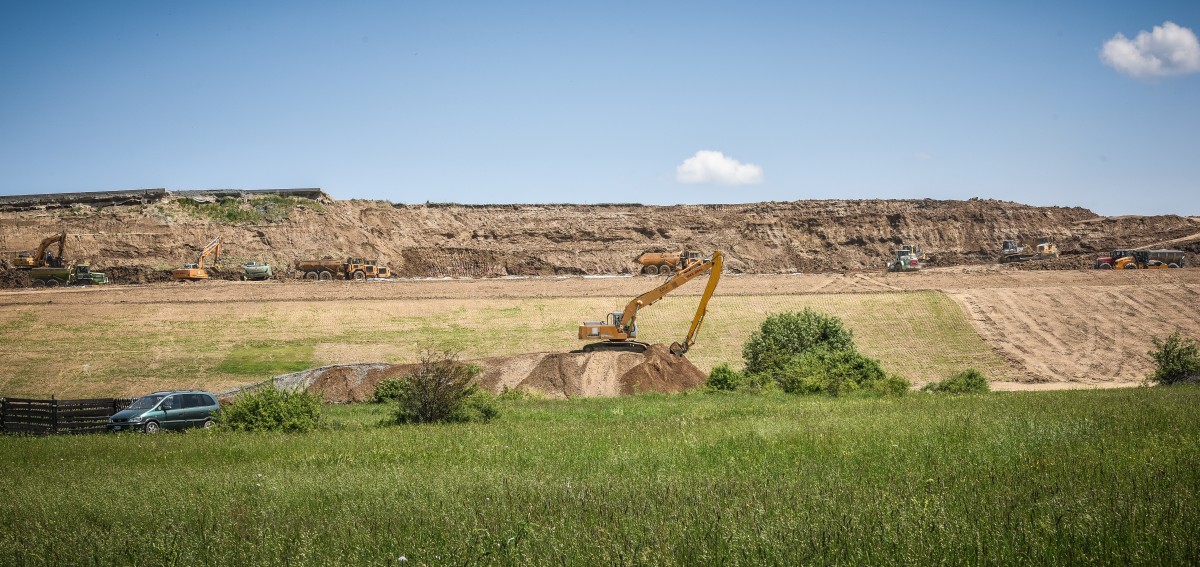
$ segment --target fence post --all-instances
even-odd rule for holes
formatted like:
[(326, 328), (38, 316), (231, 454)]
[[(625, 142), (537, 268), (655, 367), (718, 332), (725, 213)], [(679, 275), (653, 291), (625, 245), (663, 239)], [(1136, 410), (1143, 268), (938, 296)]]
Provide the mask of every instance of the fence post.
[(58, 417), (58, 401), (54, 395), (52, 395), (51, 402), (51, 430), (54, 434), (58, 434), (59, 430), (58, 425), (59, 420)]

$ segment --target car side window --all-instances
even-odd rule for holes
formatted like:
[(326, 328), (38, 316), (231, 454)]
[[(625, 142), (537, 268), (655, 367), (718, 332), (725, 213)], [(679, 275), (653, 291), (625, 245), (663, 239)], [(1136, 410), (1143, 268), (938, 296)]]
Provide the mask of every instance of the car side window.
[(217, 404), (216, 400), (210, 395), (206, 394), (199, 395), (201, 400), (205, 406), (216, 406)]
[(168, 396), (162, 401), (160, 405), (160, 409), (165, 410), (176, 409), (179, 407), (179, 403), (178, 396)]

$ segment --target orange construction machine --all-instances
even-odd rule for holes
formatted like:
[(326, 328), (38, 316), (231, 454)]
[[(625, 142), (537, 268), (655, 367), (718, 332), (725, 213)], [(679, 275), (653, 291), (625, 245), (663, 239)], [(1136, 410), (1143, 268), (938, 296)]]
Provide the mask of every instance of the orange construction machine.
[(195, 263), (190, 264), (186, 264), (181, 268), (172, 271), (172, 277), (177, 281), (197, 281), (209, 279), (209, 275), (205, 269), (204, 262), (205, 258), (211, 255), (215, 255), (213, 266), (219, 268), (220, 260), (220, 256), (221, 238), (219, 236), (212, 239), (202, 250)]
[(648, 344), (634, 340), (637, 336), (636, 318), (639, 311), (663, 298), (666, 294), (693, 279), (711, 271), (710, 277), (684, 341), (671, 344), (670, 351), (677, 356), (687, 352), (694, 343), (696, 335), (703, 321), (709, 301), (719, 280), (723, 266), (723, 257), (717, 250), (709, 257), (691, 264), (655, 288), (636, 297), (627, 304), (624, 311), (610, 313), (605, 321), (583, 322), (578, 329), (578, 335), (580, 340), (603, 340), (583, 346), (582, 352), (615, 351), (643, 352), (648, 348)]

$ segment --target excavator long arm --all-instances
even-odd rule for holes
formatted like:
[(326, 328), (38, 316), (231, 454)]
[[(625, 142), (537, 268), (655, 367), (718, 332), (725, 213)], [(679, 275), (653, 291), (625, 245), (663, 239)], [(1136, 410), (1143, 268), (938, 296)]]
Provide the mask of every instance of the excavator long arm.
[(717, 251), (710, 257), (694, 263), (674, 275), (661, 285), (636, 297), (627, 304), (623, 312), (612, 313), (609, 321), (583, 322), (579, 328), (579, 339), (607, 339), (607, 342), (593, 343), (584, 347), (585, 352), (599, 350), (630, 350), (638, 352), (644, 351), (647, 345), (632, 340), (636, 335), (636, 319), (639, 311), (657, 302), (670, 292), (691, 280), (712, 270), (714, 274), (707, 286), (687, 337), (682, 345), (672, 345), (677, 354), (683, 354), (694, 341), (696, 332), (699, 328), (705, 314), (708, 302), (715, 288), (723, 265), (721, 253)]
[(204, 266), (204, 259), (211, 254), (215, 253), (216, 259), (216, 264), (219, 264), (221, 240), (219, 236), (213, 238), (205, 247), (199, 255), (196, 263), (198, 267), (202, 269)]
[(721, 254), (717, 250), (711, 258), (693, 264), (687, 268), (678, 272), (661, 285), (636, 297), (627, 304), (622, 315), (619, 327), (624, 332), (629, 332), (633, 328), (636, 321), (637, 312), (642, 308), (652, 305), (664, 297), (670, 292), (691, 280), (705, 273), (715, 265), (721, 265)]
[(723, 260), (719, 251), (715, 251), (712, 258), (707, 261), (711, 264), (711, 274), (686, 337), (681, 343), (677, 342), (670, 345), (670, 352), (676, 355), (685, 354), (695, 342), (695, 337), (701, 326), (706, 313), (708, 302), (711, 298), (719, 281), (723, 268)]
[(48, 248), (56, 242), (58, 245), (58, 251), (55, 257), (57, 262), (61, 262), (64, 250), (66, 234), (64, 230), (58, 234), (46, 238), (41, 242), (34, 258), (35, 266), (41, 266), (45, 265), (45, 254)]

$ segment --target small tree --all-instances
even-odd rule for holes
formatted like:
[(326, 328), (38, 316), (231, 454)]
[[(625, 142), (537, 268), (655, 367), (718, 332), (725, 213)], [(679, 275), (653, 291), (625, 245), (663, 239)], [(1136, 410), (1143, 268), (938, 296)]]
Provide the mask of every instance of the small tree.
[(394, 418), (396, 423), (422, 423), (459, 422), (475, 420), (489, 421), (498, 415), (492, 396), (479, 392), (473, 380), (481, 371), (480, 367), (459, 362), (455, 353), (451, 351), (434, 352), (426, 351), (417, 369), (400, 380), (394, 397), (398, 405)]
[(303, 432), (315, 429), (320, 425), (321, 401), (316, 396), (303, 391), (295, 392), (280, 391), (273, 387), (267, 387), (238, 395), (229, 406), (223, 408), (219, 421), (219, 425), (238, 431), (270, 431)]
[(1150, 381), (1163, 385), (1200, 382), (1200, 351), (1194, 339), (1184, 337), (1178, 329), (1165, 339), (1155, 336), (1151, 338), (1155, 348), (1148, 353), (1157, 365), (1154, 373), (1149, 377)]
[(851, 330), (845, 328), (841, 320), (837, 317), (806, 308), (800, 312), (786, 312), (768, 316), (761, 325), (759, 330), (754, 332), (743, 347), (746, 374), (752, 374), (781, 368), (787, 365), (792, 357), (820, 347), (830, 351), (855, 351)]

